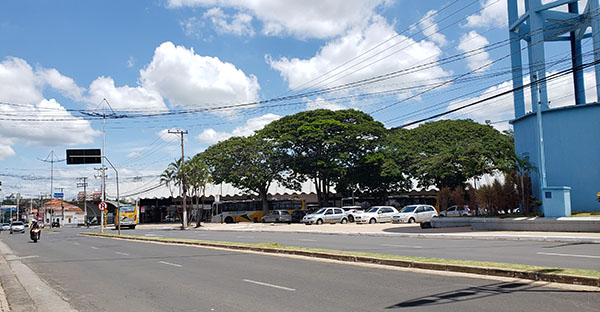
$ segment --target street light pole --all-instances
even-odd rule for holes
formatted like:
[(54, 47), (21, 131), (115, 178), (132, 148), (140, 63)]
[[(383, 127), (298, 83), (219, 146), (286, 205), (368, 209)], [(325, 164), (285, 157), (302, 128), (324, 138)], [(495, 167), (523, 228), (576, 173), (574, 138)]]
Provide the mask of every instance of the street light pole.
[(119, 218), (120, 216), (120, 205), (119, 192), (118, 173), (117, 169), (114, 166), (106, 156), (102, 156), (102, 158), (107, 160), (107, 161), (111, 166), (115, 172), (116, 176), (116, 191), (117, 211), (116, 216), (118, 235), (120, 235), (121, 234)]

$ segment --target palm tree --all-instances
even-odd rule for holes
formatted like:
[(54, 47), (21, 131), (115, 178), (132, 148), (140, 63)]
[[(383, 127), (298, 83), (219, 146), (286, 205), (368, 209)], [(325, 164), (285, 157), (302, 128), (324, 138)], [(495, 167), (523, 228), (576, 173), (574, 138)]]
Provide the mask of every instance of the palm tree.
[(172, 198), (173, 196), (173, 190), (171, 187), (171, 183), (175, 182), (174, 181), (175, 176), (175, 172), (170, 166), (164, 170), (160, 177), (160, 182), (165, 184), (169, 190), (171, 195)]

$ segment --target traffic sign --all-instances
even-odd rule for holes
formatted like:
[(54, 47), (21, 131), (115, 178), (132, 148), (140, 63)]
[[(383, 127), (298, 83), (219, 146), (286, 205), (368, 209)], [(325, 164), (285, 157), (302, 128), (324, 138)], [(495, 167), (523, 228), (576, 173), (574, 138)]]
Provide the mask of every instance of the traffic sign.
[(103, 201), (99, 203), (98, 206), (99, 210), (102, 211), (106, 210), (107, 206), (107, 203)]
[(64, 198), (64, 193), (54, 193), (53, 196), (55, 198)]

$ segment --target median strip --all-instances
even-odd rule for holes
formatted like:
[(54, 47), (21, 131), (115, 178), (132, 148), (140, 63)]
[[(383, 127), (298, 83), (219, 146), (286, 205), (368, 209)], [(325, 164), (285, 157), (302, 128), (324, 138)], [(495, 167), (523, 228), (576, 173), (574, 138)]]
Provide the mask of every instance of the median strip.
[(600, 287), (600, 271), (593, 270), (567, 269), (505, 263), (430, 258), (356, 252), (285, 246), (274, 243), (239, 243), (210, 241), (180, 238), (151, 237), (131, 235), (120, 235), (108, 233), (81, 233), (81, 235), (151, 242), (223, 248), (238, 250), (247, 250), (267, 253), (286, 254), (344, 261), (395, 266), (400, 267), (455, 272), (525, 279), (537, 281)]

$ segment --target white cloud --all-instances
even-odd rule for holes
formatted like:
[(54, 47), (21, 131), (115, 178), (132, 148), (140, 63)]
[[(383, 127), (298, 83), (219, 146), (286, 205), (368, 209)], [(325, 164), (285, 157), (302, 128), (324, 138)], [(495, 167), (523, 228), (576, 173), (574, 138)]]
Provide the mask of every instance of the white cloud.
[(134, 87), (130, 87), (126, 85), (121, 87), (115, 87), (114, 80), (109, 77), (99, 77), (93, 81), (89, 88), (89, 96), (87, 99), (90, 105), (97, 106), (100, 101), (105, 98), (109, 102), (111, 107), (115, 110), (128, 111), (142, 111), (147, 113), (158, 112), (168, 110), (159, 92), (155, 90), (145, 88), (140, 86)]
[(81, 98), (82, 89), (77, 86), (72, 79), (64, 76), (55, 69), (47, 69), (41, 68), (34, 72), (32, 68), (25, 60), (14, 57), (7, 57), (0, 65), (0, 99), (11, 104), (0, 104), (0, 114), (6, 117), (0, 124), (0, 138), (3, 146), (0, 158), (9, 157), (15, 155), (12, 145), (22, 142), (28, 145), (43, 146), (89, 144), (99, 133), (92, 129), (90, 122), (78, 117), (75, 117), (54, 99), (45, 99), (42, 92), (45, 86), (49, 86), (72, 98)]
[(171, 133), (168, 132), (171, 131), (176, 131), (177, 129), (172, 128), (170, 129), (164, 129), (156, 133), (163, 141), (168, 142), (176, 142), (180, 140), (180, 138), (178, 135)]
[[(344, 36), (328, 43), (314, 56), (310, 59), (288, 58), (284, 57), (278, 60), (273, 60), (267, 55), (267, 60), (274, 69), (278, 70), (283, 78), (287, 80), (290, 88), (296, 88), (308, 82), (318, 78), (318, 87), (324, 87), (330, 84), (339, 85), (407, 68), (421, 63), (435, 62), (442, 53), (437, 45), (429, 41), (415, 41), (399, 34), (381, 18), (377, 18), (367, 29), (354, 29)], [(421, 70), (385, 81), (384, 84), (412, 84), (416, 81), (425, 80), (433, 80), (448, 75), (440, 66), (434, 66), (430, 68)], [(319, 77), (344, 63), (357, 57), (366, 51), (387, 40), (387, 42), (379, 47), (329, 75), (337, 74), (334, 79), (323, 79)], [(347, 69), (352, 66), (352, 68), (340, 74), (342, 69)], [(358, 65), (357, 61), (369, 60)], [(390, 50), (382, 52), (385, 48)], [(360, 71), (354, 72), (361, 67)], [(347, 73), (356, 72), (351, 75)]]
[(203, 17), (210, 19), (212, 23), (215, 27), (218, 33), (223, 34), (232, 34), (240, 36), (254, 36), (254, 30), (251, 23), (252, 23), (253, 16), (243, 13), (239, 13), (233, 16), (226, 15), (220, 8), (213, 8), (208, 10), (204, 13)]
[(296, 0), (292, 1), (268, 0), (247, 1), (243, 0), (169, 0), (167, 6), (171, 8), (187, 7), (213, 7), (230, 8), (254, 16), (263, 23), (262, 34), (275, 36), (288, 34), (300, 38), (330, 38), (338, 35), (355, 26), (364, 26), (375, 14), (375, 10), (379, 7), (385, 7), (390, 4), (390, 0), (348, 0), (344, 1), (332, 0)]
[[(483, 103), (473, 107), (458, 111), (448, 117), (454, 118), (460, 116), (459, 118), (470, 118), (478, 122), (483, 123), (487, 120), (494, 121), (505, 120), (514, 118), (514, 102), (512, 94), (500, 98)], [(554, 108), (573, 105), (574, 103), (572, 75), (567, 75), (551, 81), (547, 85), (549, 104), (550, 108)], [(446, 110), (450, 110), (472, 102), (486, 98), (512, 89), (512, 81), (507, 81), (488, 89), (482, 93), (479, 97), (465, 99), (451, 103)], [(596, 98), (595, 87), (595, 75), (593, 71), (584, 72), (584, 78), (586, 90), (586, 100), (589, 104)], [(531, 94), (528, 88), (524, 90), (525, 104), (525, 111), (528, 112), (532, 111), (531, 104)], [(508, 123), (500, 123), (493, 125), (501, 130), (505, 130), (509, 127)], [(529, 76), (525, 76), (523, 82), (525, 85), (529, 83)], [(547, 72), (547, 76), (553, 74)]]
[(307, 110), (326, 109), (333, 110), (333, 111), (346, 109), (347, 107), (338, 103), (333, 102), (322, 99), (324, 98), (319, 97), (314, 100), (308, 99), (307, 98), (306, 108)]
[(203, 37), (202, 36), (202, 29), (205, 25), (203, 21), (199, 21), (196, 17), (192, 17), (181, 21), (179, 21), (179, 23), (183, 30), (186, 35), (187, 36), (199, 38)]
[(467, 17), (467, 22), (465, 26), (470, 27), (499, 27), (508, 24), (507, 4), (506, 0), (487, 0), (481, 2), (481, 7), (484, 8), (480, 13), (471, 15)]
[[(463, 34), (460, 38), (460, 42), (457, 48), (461, 51), (465, 52), (481, 48), (489, 44), (488, 40), (484, 37), (479, 34), (475, 31), (472, 31), (467, 34)], [(490, 63), (489, 54), (486, 50), (481, 52), (478, 51), (474, 53), (471, 53), (467, 56), (468, 66), (471, 70), (476, 70), (479, 72), (484, 70), (489, 67), (489, 65), (485, 66), (486, 64)]]
[(226, 132), (218, 132), (212, 128), (206, 129), (200, 134), (196, 138), (201, 142), (207, 144), (214, 144), (232, 137), (246, 136), (250, 136), (254, 134), (254, 133), (273, 121), (282, 117), (280, 116), (270, 113), (259, 117), (253, 118), (248, 119), (244, 125), (236, 128), (230, 133)]
[(433, 41), (437, 43), (438, 45), (443, 46), (447, 44), (447, 40), (445, 36), (438, 32), (438, 26), (435, 22), (433, 16), (438, 12), (434, 10), (429, 10), (423, 18), (419, 23), (422, 29), (423, 34), (428, 37)]
[(142, 154), (138, 152), (134, 151), (135, 152), (131, 152), (126, 155), (126, 158), (136, 158), (141, 156)]
[(152, 62), (140, 71), (140, 79), (144, 88), (148, 90), (155, 90), (168, 99), (170, 105), (185, 108), (213, 108), (217, 106), (221, 106), (225, 103), (229, 104), (253, 102), (257, 100), (260, 87), (254, 75), (246, 76), (244, 72), (230, 63), (223, 62), (216, 57), (201, 56), (194, 53), (193, 48), (187, 49), (182, 46), (176, 46), (170, 42), (165, 42), (156, 48)]
[(132, 56), (130, 56), (127, 62), (127, 66), (128, 68), (132, 68), (135, 64), (135, 58)]

